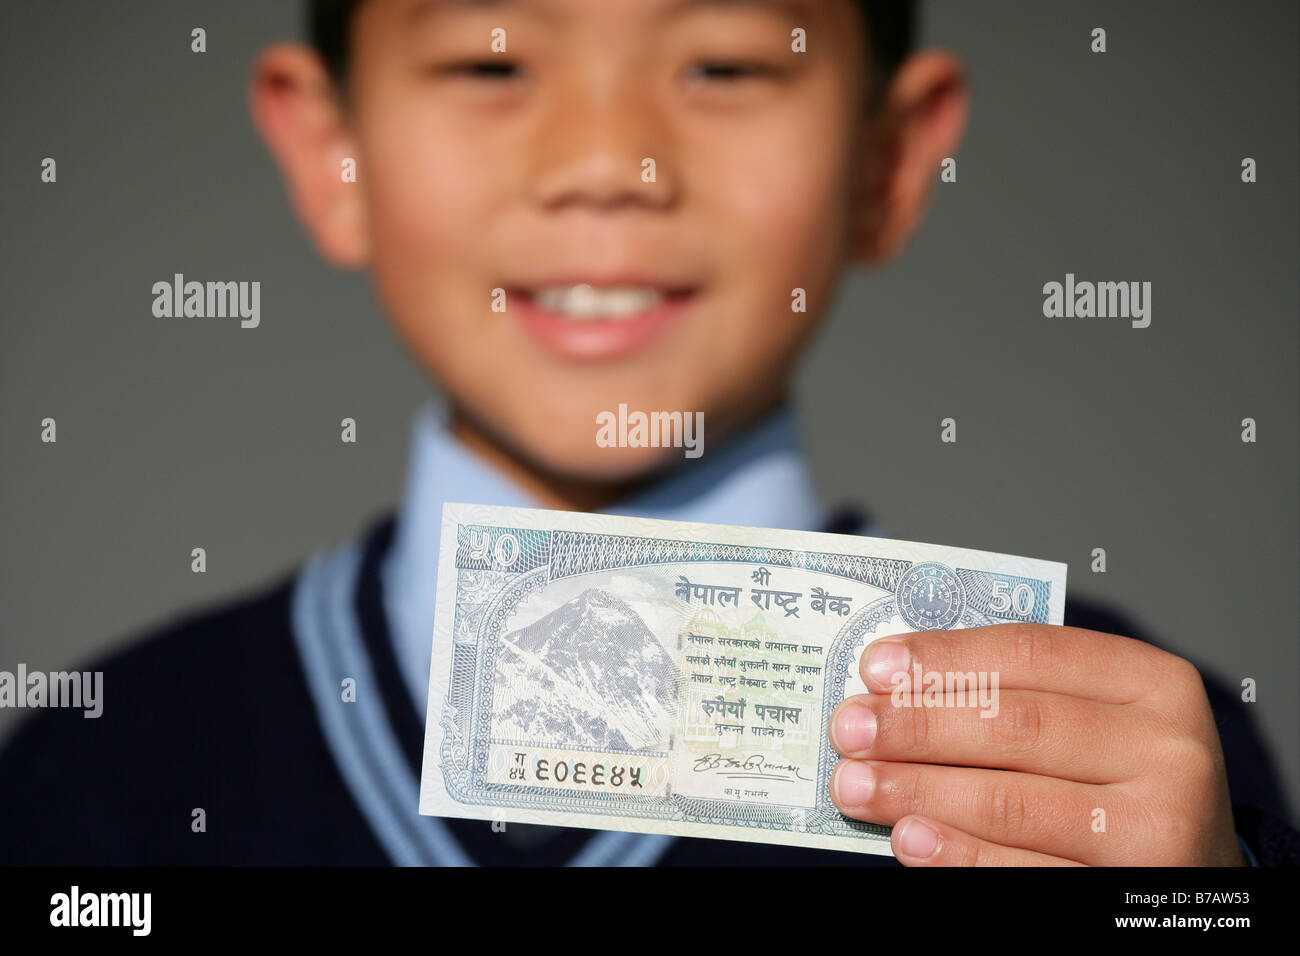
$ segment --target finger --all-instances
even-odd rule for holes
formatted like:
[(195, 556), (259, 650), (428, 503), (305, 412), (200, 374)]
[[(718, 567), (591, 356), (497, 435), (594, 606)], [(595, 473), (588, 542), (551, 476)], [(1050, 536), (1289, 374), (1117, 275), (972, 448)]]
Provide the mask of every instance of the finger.
[(1164, 678), (1182, 673), (1184, 661), (1149, 644), (1125, 637), (1063, 626), (1014, 623), (956, 630), (922, 631), (884, 638), (869, 645), (860, 657), (860, 674), (868, 689), (877, 693), (888, 692), (896, 674), (907, 674), (913, 683), (931, 673), (967, 675), (973, 684), (980, 673), (997, 673), (1001, 689), (1032, 689), (1121, 704), (1148, 699)]
[(828, 724), (829, 743), (844, 757), (1015, 770), (1085, 783), (1103, 784), (1132, 780), (1150, 768), (1153, 754), (1166, 729), (1153, 712), (1141, 706), (1124, 706), (1040, 691), (1002, 690), (995, 686), (980, 700), (973, 691), (936, 694), (921, 700), (904, 693), (854, 695), (838, 704)]
[(1121, 842), (1092, 829), (1099, 808), (1113, 833), (1138, 833), (1145, 818), (1133, 798), (1115, 789), (1008, 771), (846, 759), (837, 764), (830, 781), (831, 798), (841, 813), (852, 818), (889, 826), (914, 813), (940, 820), (981, 840), (1091, 863), (1103, 862), (1125, 848)]
[(1004, 846), (979, 839), (949, 825), (919, 816), (909, 816), (893, 829), (891, 836), (891, 847), (898, 860), (908, 866), (1078, 866), (1083, 864), (1068, 859), (1013, 847)]

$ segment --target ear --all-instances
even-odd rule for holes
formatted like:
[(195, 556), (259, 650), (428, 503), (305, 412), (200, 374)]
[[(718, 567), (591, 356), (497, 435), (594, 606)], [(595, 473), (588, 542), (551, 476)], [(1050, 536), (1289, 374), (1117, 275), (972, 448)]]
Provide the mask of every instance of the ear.
[(964, 75), (958, 60), (941, 51), (927, 51), (911, 56), (901, 65), (883, 99), (878, 115), (864, 127), (864, 149), (851, 249), (852, 258), (864, 264), (878, 264), (897, 255), (921, 220), (930, 191), (938, 178), (940, 162), (953, 154), (965, 128), (969, 106)]
[(364, 265), (369, 258), (369, 240), (364, 193), (358, 182), (344, 182), (342, 162), (345, 157), (357, 157), (356, 144), (335, 89), (320, 58), (307, 47), (281, 43), (264, 51), (255, 62), (250, 83), (250, 106), (254, 123), (280, 169), (293, 209), (323, 257), (333, 265), (350, 269)]

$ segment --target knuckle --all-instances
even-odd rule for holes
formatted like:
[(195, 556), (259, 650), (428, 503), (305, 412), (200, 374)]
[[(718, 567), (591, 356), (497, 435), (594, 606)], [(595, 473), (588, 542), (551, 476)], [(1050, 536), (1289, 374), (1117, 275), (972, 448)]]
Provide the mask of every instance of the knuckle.
[(991, 724), (990, 730), (996, 742), (1006, 749), (1018, 752), (1030, 752), (1035, 750), (1043, 743), (1045, 720), (1042, 704), (1033, 696), (1008, 695), (1010, 699), (1004, 699), (998, 715), (986, 723)]
[(1017, 836), (1023, 833), (1028, 815), (1026, 796), (1023, 789), (1019, 784), (1011, 782), (999, 782), (991, 786), (985, 802), (985, 822), (1001, 836)]
[(976, 840), (959, 840), (957, 841), (946, 841), (941, 850), (947, 852), (949, 865), (967, 867), (978, 867), (988, 865), (987, 850), (981, 842)]
[(1179, 775), (1194, 786), (1203, 786), (1217, 779), (1220, 771), (1220, 763), (1216, 749), (1205, 742), (1191, 737), (1177, 737), (1169, 747), (1172, 766), (1176, 768)]
[(909, 752), (916, 754), (923, 754), (929, 751), (934, 729), (933, 722), (936, 716), (933, 709), (924, 707), (911, 707), (912, 718), (911, 723)]
[(1187, 774), (1199, 775), (1214, 771), (1221, 757), (1218, 732), (1214, 716), (1207, 702), (1203, 708), (1158, 706), (1149, 709), (1147, 721), (1151, 729), (1150, 745), (1153, 753), (1164, 759), (1164, 765), (1180, 775)]
[(963, 650), (956, 632), (945, 630), (941, 631), (917, 632), (909, 636), (906, 641), (911, 653), (911, 661), (915, 664), (919, 664), (924, 672), (942, 672), (953, 669)]
[(908, 654), (909, 678), (913, 667), (919, 666), (924, 670), (935, 669), (946, 653), (944, 637), (941, 632), (935, 633), (921, 631), (889, 639), (896, 640), (906, 648)]
[(1179, 694), (1189, 694), (1203, 691), (1204, 686), (1200, 672), (1188, 659), (1169, 654), (1167, 683)]
[(931, 735), (931, 709), (925, 707), (905, 706), (895, 709), (888, 729), (888, 735), (892, 740), (894, 752), (901, 756), (907, 756), (926, 753)]
[(901, 780), (897, 781), (896, 791), (903, 802), (900, 808), (906, 812), (926, 812), (932, 801), (932, 790), (927, 780), (927, 775), (919, 768), (909, 768), (903, 772)]
[(1193, 814), (1177, 803), (1161, 801), (1149, 809), (1143, 822), (1146, 831), (1144, 842), (1156, 848), (1160, 862), (1193, 859), (1203, 836), (1201, 826)]
[(1050, 668), (1055, 657), (1055, 638), (1050, 628), (1043, 628), (1030, 624), (1017, 625), (1014, 642), (1013, 655), (1017, 665), (1029, 672), (1037, 672)]

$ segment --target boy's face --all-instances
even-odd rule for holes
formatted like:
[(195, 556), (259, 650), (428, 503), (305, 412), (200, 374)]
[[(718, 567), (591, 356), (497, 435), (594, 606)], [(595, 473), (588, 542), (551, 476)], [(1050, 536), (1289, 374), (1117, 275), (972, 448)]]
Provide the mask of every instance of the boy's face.
[[(626, 479), (683, 456), (681, 449), (599, 447), (596, 415), (616, 410), (704, 412), (706, 445), (778, 399), (801, 345), (826, 307), (860, 224), (866, 125), (863, 25), (851, 0), (728, 2), (714, 0), (545, 0), (366, 0), (351, 23), (350, 104), (328, 162), (337, 171), (340, 154), (356, 156), (358, 182), (341, 187), (326, 225), (337, 261), (369, 265), (381, 303), (405, 341), (475, 426), (539, 471), (559, 475)], [(581, 285), (630, 292), (591, 300), (596, 317), (579, 315)], [(807, 53), (791, 51), (794, 29), (807, 32)], [(791, 310), (796, 288), (806, 292), (805, 312)], [(495, 29), (504, 30), (504, 53), (491, 49)]]

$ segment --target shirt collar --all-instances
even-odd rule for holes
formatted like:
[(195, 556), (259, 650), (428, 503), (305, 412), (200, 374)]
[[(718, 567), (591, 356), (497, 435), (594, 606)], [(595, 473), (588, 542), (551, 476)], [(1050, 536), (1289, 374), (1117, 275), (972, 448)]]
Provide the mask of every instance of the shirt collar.
[[(421, 408), (415, 417), (408, 477), (394, 539), (381, 571), (385, 607), (398, 663), (420, 715), (425, 713), (432, 640), (442, 507), (446, 501), (539, 508), (538, 501), (456, 440), (449, 430), (449, 406), (435, 399)], [(703, 457), (689, 460), (639, 492), (600, 511), (610, 514), (763, 527), (816, 530), (825, 516), (814, 489), (792, 408), (786, 404), (752, 427), (709, 449)]]

